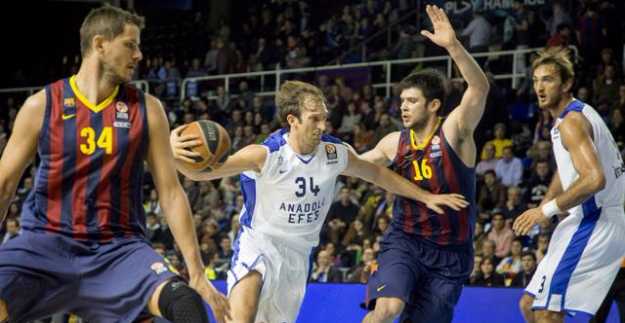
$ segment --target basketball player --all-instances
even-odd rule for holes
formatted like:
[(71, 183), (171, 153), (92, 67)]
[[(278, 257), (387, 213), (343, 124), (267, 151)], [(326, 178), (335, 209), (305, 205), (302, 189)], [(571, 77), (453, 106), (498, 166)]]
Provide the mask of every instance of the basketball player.
[(445, 48), (457, 66), (468, 85), (458, 106), (444, 120), (439, 115), (446, 96), (443, 76), (431, 69), (410, 74), (400, 82), (401, 114), (404, 129), (387, 135), (370, 151), (361, 157), (380, 165), (390, 165), (395, 171), (431, 193), (455, 193), (463, 195), (470, 203), (469, 207), (459, 210), (447, 208), (443, 214), (432, 212), (422, 203), (399, 197), (395, 201), (391, 225), (382, 242), (378, 260), (379, 266), (369, 279), (368, 288), (369, 307), (374, 309), (364, 318), (364, 322), (392, 322), (399, 316), (401, 322), (451, 322), (454, 308), (462, 291), (463, 283), (470, 275), (473, 265), (472, 233), (476, 214), (475, 195), (475, 176), (476, 148), (473, 135), (483, 113), (489, 86), (486, 76), (475, 61), (460, 44), (444, 11), (435, 6), (427, 5), (426, 10), (434, 28), (434, 34), (424, 30), (420, 33), (439, 46)]
[[(334, 196), (336, 179), (340, 175), (354, 176), (378, 185), (391, 192), (420, 200), (436, 212), (441, 213), (444, 205), (459, 210), (468, 204), (459, 194), (436, 195), (420, 189), (391, 171), (359, 159), (346, 144), (331, 136), (323, 135), (328, 113), (322, 92), (315, 86), (300, 81), (288, 81), (282, 85), (276, 97), (281, 120), (289, 125), (289, 129), (283, 129), (273, 134), (261, 145), (248, 145), (228, 158), (224, 165), (211, 172), (185, 174), (195, 180), (209, 180), (241, 173), (241, 185), (245, 202), (240, 217), (241, 231), (234, 245), (235, 252), (228, 275), (229, 298), (234, 322), (295, 322), (304, 296), (312, 249), (319, 243), (319, 234)], [(188, 161), (199, 154), (184, 150), (185, 145), (198, 144), (193, 136), (178, 137), (182, 127), (172, 132), (171, 141), (177, 158)]]
[[(53, 83), (27, 99), (16, 118), (12, 134), (0, 161), (0, 214), (3, 219), (22, 175), (37, 153), (40, 160), (34, 186), (23, 206), (22, 214), (23, 234), (0, 246), (0, 322), (26, 322), (61, 312), (72, 312), (89, 322), (133, 322), (147, 306), (149, 313), (176, 322), (209, 322), (202, 298), (210, 304), (217, 318), (223, 320), (228, 308), (227, 300), (205, 279), (198, 245), (187, 199), (178, 181), (171, 151), (168, 145), (168, 124), (163, 108), (157, 99), (126, 84), (142, 57), (139, 47), (143, 18), (117, 8), (106, 6), (90, 11), (80, 28), (82, 63), (76, 75)], [(144, 160), (148, 163), (160, 198), (160, 202), (189, 270), (189, 286), (168, 270), (162, 257), (152, 250), (145, 236), (145, 219), (142, 203)]]
[(625, 217), (623, 206), (625, 199), (625, 165), (609, 130), (599, 114), (589, 105), (572, 97), (571, 91), (574, 81), (574, 70), (566, 52), (558, 48), (552, 48), (540, 53), (533, 63), (533, 86), (538, 98), (539, 107), (548, 111), (556, 119), (550, 133), (558, 171), (553, 178), (548, 191), (539, 207), (527, 210), (515, 220), (513, 227), (517, 234), (526, 234), (538, 221), (547, 221), (555, 215), (568, 212), (568, 216), (558, 224), (552, 236), (547, 253), (539, 265), (520, 302), (525, 317), (528, 322), (563, 322), (565, 314), (583, 313), (594, 316), (618, 272), (621, 260), (625, 252)]

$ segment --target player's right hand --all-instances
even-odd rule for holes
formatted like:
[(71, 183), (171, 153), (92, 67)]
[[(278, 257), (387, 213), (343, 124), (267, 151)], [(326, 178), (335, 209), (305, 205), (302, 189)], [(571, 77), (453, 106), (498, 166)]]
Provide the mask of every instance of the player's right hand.
[(196, 290), (205, 301), (209, 304), (215, 318), (219, 323), (223, 323), (227, 320), (231, 320), (230, 309), (228, 299), (220, 292), (203, 276), (197, 276), (199, 277), (190, 279), (189, 286)]
[(424, 203), (428, 208), (434, 211), (439, 214), (444, 214), (442, 207), (448, 207), (456, 211), (459, 211), (469, 205), (469, 202), (465, 198), (465, 197), (459, 194), (432, 194), (427, 197)]
[(187, 162), (192, 163), (194, 162), (193, 157), (197, 157), (201, 155), (196, 152), (192, 151), (188, 149), (202, 144), (202, 143), (199, 137), (194, 135), (181, 135), (182, 131), (188, 126), (186, 125), (182, 125), (171, 131), (170, 137), (170, 146), (173, 153), (174, 158), (183, 161)]

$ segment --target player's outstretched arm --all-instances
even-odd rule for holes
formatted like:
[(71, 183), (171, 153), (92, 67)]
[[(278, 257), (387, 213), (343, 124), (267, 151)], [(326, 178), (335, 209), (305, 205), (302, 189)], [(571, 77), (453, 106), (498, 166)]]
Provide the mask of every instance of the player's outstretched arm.
[(148, 152), (148, 163), (158, 194), (160, 203), (177, 244), (180, 248), (186, 265), (188, 269), (190, 278), (189, 285), (197, 291), (210, 306), (219, 322), (224, 322), (224, 317), (229, 316), (229, 307), (227, 299), (207, 280), (204, 274), (204, 265), (201, 259), (199, 246), (188, 200), (176, 174), (172, 152), (168, 143), (168, 131), (169, 127), (166, 115), (159, 100), (150, 95), (146, 94), (150, 140)]
[(559, 194), (554, 194), (558, 188), (554, 188), (555, 192), (552, 191), (553, 186), (560, 183), (552, 183), (549, 190), (550, 194), (546, 195), (541, 207), (528, 210), (518, 217), (513, 226), (517, 234), (523, 235), (527, 233), (536, 222), (545, 220), (549, 217), (563, 212), (583, 202), (597, 192), (604, 188), (606, 181), (601, 163), (600, 163), (596, 148), (592, 140), (592, 127), (585, 117), (580, 112), (570, 112), (558, 127), (563, 145), (569, 152), (575, 169), (580, 174), (567, 190), (563, 191), (560, 184)]
[(39, 136), (45, 112), (46, 96), (45, 91), (42, 90), (27, 99), (17, 114), (10, 137), (0, 160), (0, 227), (3, 222), (16, 190), (24, 171), (31, 163), (36, 153)]
[(423, 203), (429, 208), (440, 214), (444, 213), (442, 207), (446, 206), (455, 210), (459, 210), (469, 205), (462, 195), (458, 194), (433, 194), (420, 188), (401, 176), (386, 168), (361, 159), (353, 153), (349, 152), (348, 163), (347, 168), (343, 171), (343, 175), (357, 177), (379, 186), (388, 191)]
[(264, 164), (267, 157), (267, 149), (261, 145), (248, 145), (227, 158), (227, 160), (218, 168), (209, 172), (187, 172), (182, 166), (181, 161), (188, 162), (193, 162), (192, 158), (200, 155), (198, 153), (187, 149), (195, 146), (201, 144), (200, 140), (196, 136), (190, 135), (182, 136), (180, 135), (186, 126), (183, 125), (173, 130), (170, 135), (170, 143), (176, 162), (176, 166), (179, 171), (188, 178), (195, 181), (207, 181), (240, 174), (245, 171), (253, 171), (260, 172)]
[(388, 166), (392, 161), (395, 157), (399, 140), (400, 134), (399, 130), (394, 132), (390, 133), (383, 137), (374, 148), (358, 156), (363, 160), (382, 166)]
[(451, 131), (445, 129), (448, 134), (452, 134), (454, 128), (458, 130), (457, 138), (461, 139), (472, 135), (482, 116), (485, 108), (486, 99), (489, 89), (489, 82), (484, 73), (478, 64), (466, 50), (456, 37), (454, 30), (447, 16), (443, 10), (433, 5), (426, 5), (426, 11), (433, 25), (434, 33), (424, 30), (420, 33), (436, 44), (446, 49), (454, 62), (455, 62), (468, 85), (459, 106), (452, 111), (446, 121), (447, 124), (453, 124)]

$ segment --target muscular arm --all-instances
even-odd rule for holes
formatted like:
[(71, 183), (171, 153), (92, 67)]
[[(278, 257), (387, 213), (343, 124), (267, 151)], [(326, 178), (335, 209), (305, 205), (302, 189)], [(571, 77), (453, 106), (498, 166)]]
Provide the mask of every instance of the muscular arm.
[(251, 170), (258, 172), (261, 170), (267, 157), (267, 149), (260, 145), (248, 145), (229, 157), (227, 159), (219, 168), (209, 172), (195, 173), (185, 172), (178, 160), (177, 165), (179, 171), (189, 178), (196, 181), (206, 181), (236, 175), (242, 172)]
[(146, 95), (148, 115), (150, 143), (148, 153), (148, 163), (159, 197), (159, 201), (163, 210), (174, 237), (182, 253), (189, 272), (190, 276), (203, 275), (204, 267), (201, 258), (195, 229), (188, 200), (185, 193), (180, 184), (174, 167), (173, 156), (168, 144), (168, 122), (160, 101), (150, 95)]
[(600, 190), (604, 188), (606, 182), (602, 166), (598, 157), (596, 149), (592, 140), (592, 127), (585, 117), (580, 112), (570, 112), (559, 126), (560, 134), (563, 145), (569, 152), (574, 166), (579, 176), (571, 185), (568, 189), (563, 191), (559, 194), (555, 194), (556, 203), (560, 210), (566, 210), (578, 205)]
[(360, 155), (360, 159), (382, 166), (387, 166), (394, 160), (397, 150), (398, 143), (400, 135), (400, 131), (396, 131), (389, 134), (382, 138), (378, 144), (372, 149)]
[(43, 90), (28, 98), (17, 114), (12, 132), (0, 161), (0, 225), (2, 224), (21, 178), (25, 169), (30, 165), (36, 153), (38, 139), (45, 112), (46, 96)]
[(547, 192), (545, 194), (542, 201), (541, 202), (541, 206), (552, 199), (556, 196), (563, 192), (562, 186), (558, 172), (556, 172), (553, 176)]
[[(382, 166), (363, 160), (350, 152), (348, 154), (348, 163), (347, 167), (342, 174), (348, 176), (352, 176), (360, 178), (366, 181), (379, 186), (388, 191), (423, 203), (433, 210), (440, 214), (444, 212), (437, 204), (445, 205), (457, 210), (467, 205), (465, 200), (459, 194), (440, 195), (436, 195), (422, 189), (396, 173)], [(437, 202), (438, 198), (446, 199)]]

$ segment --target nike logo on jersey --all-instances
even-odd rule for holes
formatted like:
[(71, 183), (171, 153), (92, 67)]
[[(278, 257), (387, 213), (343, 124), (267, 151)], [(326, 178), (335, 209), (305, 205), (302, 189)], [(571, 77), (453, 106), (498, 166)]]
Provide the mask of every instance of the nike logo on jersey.
[(378, 287), (377, 287), (376, 291), (377, 289), (377, 292), (379, 292), (383, 290), (386, 286), (385, 284), (383, 285), (382, 285)]
[(279, 170), (279, 174), (283, 174), (287, 172), (287, 170)]
[(76, 116), (76, 114), (67, 114), (69, 115), (63, 114), (62, 117), (63, 120), (67, 120), (72, 118)]

